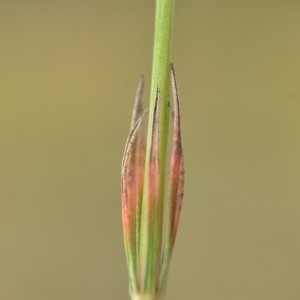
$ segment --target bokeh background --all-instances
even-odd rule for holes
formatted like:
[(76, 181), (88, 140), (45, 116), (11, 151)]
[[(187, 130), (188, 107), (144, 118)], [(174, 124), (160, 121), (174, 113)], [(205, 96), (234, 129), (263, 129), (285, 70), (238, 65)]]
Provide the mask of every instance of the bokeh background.
[[(153, 35), (154, 0), (92, 1), (2, 1), (0, 5), (0, 300), (40, 300), (127, 299), (127, 274), (121, 228), (120, 203), (120, 163), (128, 130), (133, 99), (139, 75), (143, 72), (147, 80), (145, 103), (149, 101)], [(211, 1), (190, 0), (176, 2), (174, 57), (182, 103), (183, 133), (186, 161), (186, 191), (180, 229), (172, 263), (166, 299), (247, 300), (300, 300), (300, 17), (300, 2), (291, 0)]]

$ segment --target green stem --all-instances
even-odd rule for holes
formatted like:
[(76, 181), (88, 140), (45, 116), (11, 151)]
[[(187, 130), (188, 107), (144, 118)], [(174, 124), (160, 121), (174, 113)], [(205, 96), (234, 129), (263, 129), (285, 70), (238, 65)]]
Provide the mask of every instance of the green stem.
[(161, 298), (153, 296), (138, 295), (138, 296), (133, 297), (132, 300), (158, 300)]
[[(173, 18), (174, 4), (175, 0), (156, 0), (155, 30), (154, 37), (154, 47), (153, 58), (152, 77), (150, 98), (149, 117), (146, 156), (145, 171), (144, 190), (142, 204), (141, 226), (140, 239), (140, 251), (139, 264), (141, 284), (140, 290), (148, 295), (154, 295), (158, 292), (157, 279), (158, 270), (161, 257), (163, 219), (165, 179), (169, 116), (168, 102), (170, 93), (170, 80), (171, 52), (172, 38)], [(160, 98), (159, 139), (160, 183), (160, 195), (159, 206), (154, 224), (148, 224), (149, 208), (147, 204), (149, 200), (147, 196), (149, 179), (147, 175), (149, 171), (149, 167), (151, 146), (152, 134), (153, 118), (157, 88), (159, 88), (160, 94)]]

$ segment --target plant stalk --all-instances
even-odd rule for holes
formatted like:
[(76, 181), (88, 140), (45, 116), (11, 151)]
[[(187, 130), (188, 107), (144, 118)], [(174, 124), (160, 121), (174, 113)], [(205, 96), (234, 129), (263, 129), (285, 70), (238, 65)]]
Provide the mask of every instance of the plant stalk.
[[(163, 223), (164, 196), (166, 169), (167, 144), (168, 136), (169, 114), (169, 107), (168, 103), (170, 94), (171, 52), (173, 29), (173, 17), (175, 0), (156, 0), (154, 42), (152, 74), (149, 113), (147, 143), (145, 166), (144, 193), (143, 191), (141, 222), (139, 262), (140, 290), (145, 296), (136, 296), (133, 300), (159, 300), (158, 284), (157, 279), (159, 272), (161, 256)], [(149, 186), (149, 170), (151, 150), (151, 146), (153, 130), (152, 131), (155, 106), (155, 101), (159, 89), (159, 161), (160, 183), (158, 208), (156, 209), (155, 222), (149, 226), (148, 217), (150, 212), (150, 208), (148, 204)]]

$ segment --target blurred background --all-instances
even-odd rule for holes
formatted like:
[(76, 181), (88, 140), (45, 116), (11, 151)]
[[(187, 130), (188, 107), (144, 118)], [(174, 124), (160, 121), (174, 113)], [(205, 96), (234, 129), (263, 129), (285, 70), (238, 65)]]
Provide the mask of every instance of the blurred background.
[[(133, 99), (139, 75), (145, 73), (147, 85), (144, 101), (148, 106), (152, 53), (154, 9), (154, 0), (92, 1), (4, 1), (0, 1), (0, 300), (35, 300), (128, 299), (128, 282), (122, 236), (120, 205), (120, 163), (129, 127)], [(213, 1), (176, 1), (174, 59), (182, 104), (183, 132), (186, 162), (186, 190), (180, 228), (171, 267), (166, 299), (245, 300), (300, 300), (300, 61), (300, 2), (291, 0)]]

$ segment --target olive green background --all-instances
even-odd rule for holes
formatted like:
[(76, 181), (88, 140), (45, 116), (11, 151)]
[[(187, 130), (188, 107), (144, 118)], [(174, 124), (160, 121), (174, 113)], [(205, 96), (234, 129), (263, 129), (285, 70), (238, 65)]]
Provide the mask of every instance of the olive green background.
[[(128, 299), (126, 267), (121, 228), (120, 201), (120, 163), (128, 130), (133, 99), (139, 75), (143, 71), (147, 81), (145, 100), (148, 104), (152, 54), (154, 7), (154, 0), (92, 1), (2, 1), (0, 5), (0, 300), (59, 300)], [(180, 229), (173, 258), (166, 299), (245, 300), (300, 300), (300, 14), (300, 1), (267, 0), (235, 1), (176, 1), (174, 59), (182, 105), (182, 125), (186, 162), (186, 190)]]

